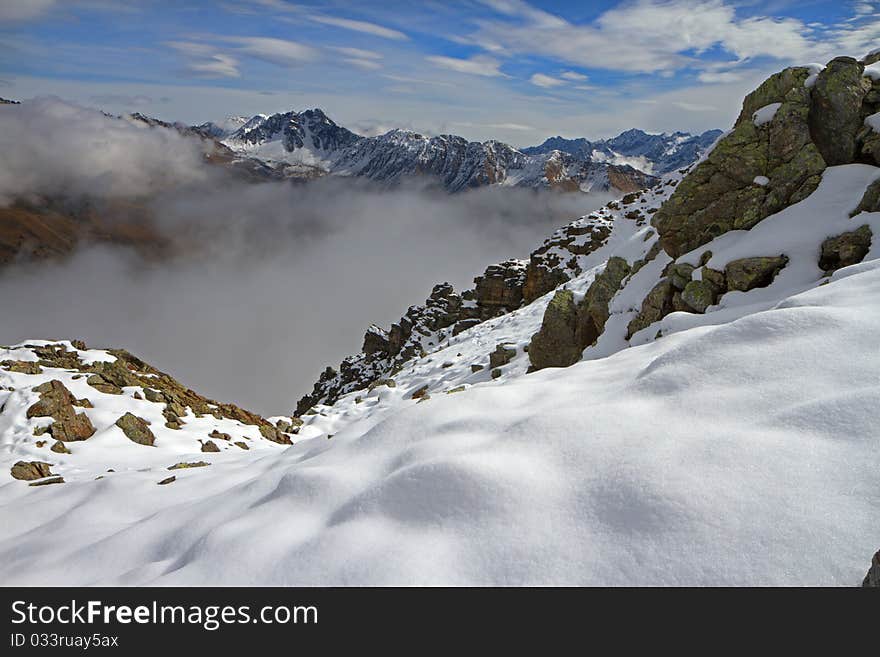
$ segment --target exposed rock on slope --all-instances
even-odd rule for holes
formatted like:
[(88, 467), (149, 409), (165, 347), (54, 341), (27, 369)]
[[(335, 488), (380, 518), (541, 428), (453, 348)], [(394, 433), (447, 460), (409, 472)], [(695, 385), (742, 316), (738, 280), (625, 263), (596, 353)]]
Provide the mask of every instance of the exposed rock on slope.
[(734, 127), (682, 183), (670, 199), (656, 214), (653, 221), (661, 235), (661, 245), (670, 256), (677, 257), (730, 230), (750, 228), (766, 217), (805, 198), (814, 191), (826, 166), (858, 162), (880, 163), (873, 157), (869, 139), (874, 133), (863, 125), (867, 117), (877, 112), (878, 79), (865, 75), (865, 65), (847, 56), (833, 59), (821, 72), (805, 67), (792, 67), (772, 76), (747, 97)]
[(35, 341), (0, 350), (0, 426), (7, 427), (0, 436), (4, 449), (33, 460), (16, 463), (10, 473), (13, 478), (33, 480), (56, 475), (55, 470), (69, 477), (95, 476), (109, 465), (116, 470), (154, 465), (166, 467), (169, 459), (182, 453), (199, 452), (203, 439), (218, 438), (216, 452), (251, 448), (290, 445), (301, 423), (292, 418), (276, 418), (274, 423), (237, 406), (207, 399), (123, 350), (88, 350), (83, 343)]

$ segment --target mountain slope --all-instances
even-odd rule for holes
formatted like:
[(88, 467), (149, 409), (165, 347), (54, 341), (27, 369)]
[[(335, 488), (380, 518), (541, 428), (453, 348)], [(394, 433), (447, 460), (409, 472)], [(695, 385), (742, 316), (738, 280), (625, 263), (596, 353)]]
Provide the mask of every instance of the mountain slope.
[(544, 154), (555, 150), (566, 153), (579, 159), (590, 159), (597, 162), (608, 162), (614, 164), (627, 164), (653, 175), (663, 175), (685, 167), (697, 160), (717, 139), (723, 132), (719, 130), (710, 130), (699, 135), (677, 132), (670, 134), (650, 134), (638, 129), (630, 129), (613, 138), (594, 141), (583, 139), (566, 139), (559, 136), (550, 138), (540, 145), (521, 150), (528, 155)]
[(608, 142), (595, 142), (596, 148), (584, 151), (538, 147), (521, 151), (498, 141), (472, 142), (454, 135), (427, 137), (411, 131), (395, 130), (376, 137), (361, 137), (336, 124), (319, 109), (256, 116), (231, 132), (214, 124), (205, 124), (199, 128), (213, 135), (223, 135), (223, 143), (241, 155), (261, 159), (275, 166), (289, 166), (293, 172), (305, 167), (335, 175), (360, 176), (385, 183), (396, 183), (408, 177), (429, 175), (437, 179), (451, 193), (485, 185), (497, 185), (591, 191), (615, 190), (628, 192), (652, 185), (656, 180), (650, 173), (655, 164), (652, 158), (662, 158), (661, 169), (665, 172), (691, 163), (714, 140), (713, 132), (692, 138), (681, 133), (672, 136), (648, 135), (640, 131), (629, 131)]
[[(303, 412), (294, 446), (187, 470), (173, 485), (156, 486), (157, 471), (120, 473), (95, 482), (89, 454), (71, 454), (64, 485), (30, 487), (4, 473), (0, 485), (0, 522), (11, 529), (0, 541), (0, 578), (9, 583), (136, 584), (315, 584), (858, 585), (880, 543), (879, 354), (875, 344), (880, 328), (880, 177), (874, 120), (880, 110), (880, 77), (853, 58), (837, 58), (824, 67), (793, 67), (773, 76), (746, 98), (738, 122), (704, 159), (653, 189), (628, 196), (559, 230), (526, 260), (489, 267), (472, 292), (459, 295), (443, 284), (388, 330), (371, 328), (347, 372), (328, 373), (324, 395)], [(28, 380), (4, 372), (0, 418), (5, 464), (14, 466), (37, 424), (19, 419), (37, 395)], [(16, 347), (5, 358), (22, 359)]]

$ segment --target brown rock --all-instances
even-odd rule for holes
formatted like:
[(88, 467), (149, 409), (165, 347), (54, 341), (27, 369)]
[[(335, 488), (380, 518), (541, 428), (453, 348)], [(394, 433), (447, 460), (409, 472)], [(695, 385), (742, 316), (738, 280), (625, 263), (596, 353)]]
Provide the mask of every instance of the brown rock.
[(121, 417), (115, 423), (131, 441), (142, 445), (153, 446), (155, 440), (155, 436), (149, 428), (149, 423), (143, 419), (130, 413), (127, 413)]
[(220, 452), (220, 448), (211, 440), (206, 440), (208, 441), (203, 442), (201, 447), (201, 451), (207, 453)]
[(35, 461), (28, 462), (22, 461), (18, 461), (11, 467), (11, 476), (15, 479), (28, 481), (33, 480), (42, 479), (46, 477), (53, 476), (53, 474), (50, 470), (50, 464), (45, 462)]

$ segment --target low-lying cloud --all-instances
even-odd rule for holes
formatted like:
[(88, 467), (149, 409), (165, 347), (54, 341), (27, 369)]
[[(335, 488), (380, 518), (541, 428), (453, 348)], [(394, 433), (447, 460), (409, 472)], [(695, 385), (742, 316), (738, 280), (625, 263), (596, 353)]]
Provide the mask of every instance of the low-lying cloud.
[[(388, 326), (412, 304), (423, 302), (435, 283), (449, 280), (461, 291), (489, 264), (511, 257), (525, 257), (553, 229), (601, 204), (606, 198), (582, 194), (567, 195), (516, 189), (484, 188), (456, 195), (414, 184), (389, 190), (352, 179), (329, 178), (305, 184), (276, 183), (248, 184), (209, 170), (196, 158), (193, 171), (181, 170), (187, 149), (163, 130), (137, 130), (148, 137), (144, 142), (125, 134), (122, 145), (114, 142), (116, 131), (106, 132), (102, 177), (81, 169), (95, 164), (95, 156), (86, 153), (90, 139), (69, 137), (63, 132), (89, 128), (97, 119), (53, 107), (51, 113), (66, 125), (51, 128), (56, 140), (33, 135), (34, 144), (12, 144), (21, 152), (33, 152), (52, 142), (59, 163), (35, 156), (30, 171), (23, 161), (15, 163), (16, 178), (5, 177), (1, 190), (10, 197), (21, 191), (46, 193), (53, 190), (103, 196), (127, 189), (150, 194), (150, 207), (161, 232), (174, 240), (175, 254), (160, 261), (145, 260), (124, 247), (101, 245), (84, 248), (62, 262), (18, 264), (0, 272), (0, 307), (7, 309), (0, 317), (0, 345), (31, 338), (81, 338), (91, 345), (124, 347), (207, 395), (267, 414), (289, 413), (298, 397), (308, 391), (322, 368), (359, 349), (364, 331), (372, 321)], [(43, 178), (54, 171), (67, 182), (61, 188)], [(0, 133), (8, 137), (5, 115), (0, 111)], [(110, 168), (107, 152), (119, 159)], [(26, 143), (33, 136), (25, 132), (18, 137)]]

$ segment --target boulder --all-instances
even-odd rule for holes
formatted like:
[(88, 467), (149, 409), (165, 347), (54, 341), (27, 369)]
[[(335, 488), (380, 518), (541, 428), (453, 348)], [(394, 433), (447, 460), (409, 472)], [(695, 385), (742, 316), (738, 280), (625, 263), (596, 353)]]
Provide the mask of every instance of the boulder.
[(664, 278), (654, 286), (644, 299), (639, 314), (628, 323), (626, 337), (627, 341), (637, 332), (673, 312), (673, 294), (675, 289), (671, 282), (668, 278)]
[(549, 367), (567, 367), (581, 359), (582, 350), (578, 346), (576, 335), (578, 323), (578, 313), (571, 290), (557, 290), (547, 307), (544, 314), (540, 330), (533, 335), (529, 347), (529, 358), (533, 368), (537, 370)]
[(812, 139), (828, 166), (847, 164), (853, 162), (857, 153), (856, 137), (863, 125), (862, 104), (864, 97), (871, 86), (871, 80), (863, 76), (864, 66), (852, 57), (836, 57), (818, 75), (813, 91), (808, 121)]
[(704, 313), (709, 306), (714, 305), (717, 301), (717, 288), (709, 282), (705, 280), (693, 280), (688, 282), (681, 294), (682, 300), (691, 308), (698, 313)]
[(829, 273), (848, 266), (861, 262), (870, 250), (872, 239), (872, 231), (868, 225), (864, 225), (853, 231), (844, 233), (835, 237), (827, 239), (822, 243), (821, 247), (819, 264), (820, 268)]
[(489, 364), (490, 368), (499, 368), (509, 363), (515, 356), (517, 352), (516, 348), (505, 343), (498, 343), (494, 352), (490, 353), (489, 358)]
[(141, 445), (152, 446), (155, 440), (155, 436), (149, 428), (149, 423), (143, 419), (128, 412), (118, 419), (115, 423), (131, 441)]
[(220, 452), (220, 448), (211, 440), (206, 440), (208, 441), (203, 442), (201, 446), (201, 452), (205, 453), (209, 453)]
[(789, 262), (786, 256), (782, 255), (777, 257), (757, 257), (738, 259), (729, 263), (725, 269), (727, 285), (729, 290), (748, 291), (753, 289), (770, 285), (779, 271)]
[(28, 462), (22, 461), (17, 461), (11, 468), (11, 475), (14, 479), (30, 481), (45, 478), (53, 475), (50, 469), (50, 464), (45, 462), (35, 461)]

